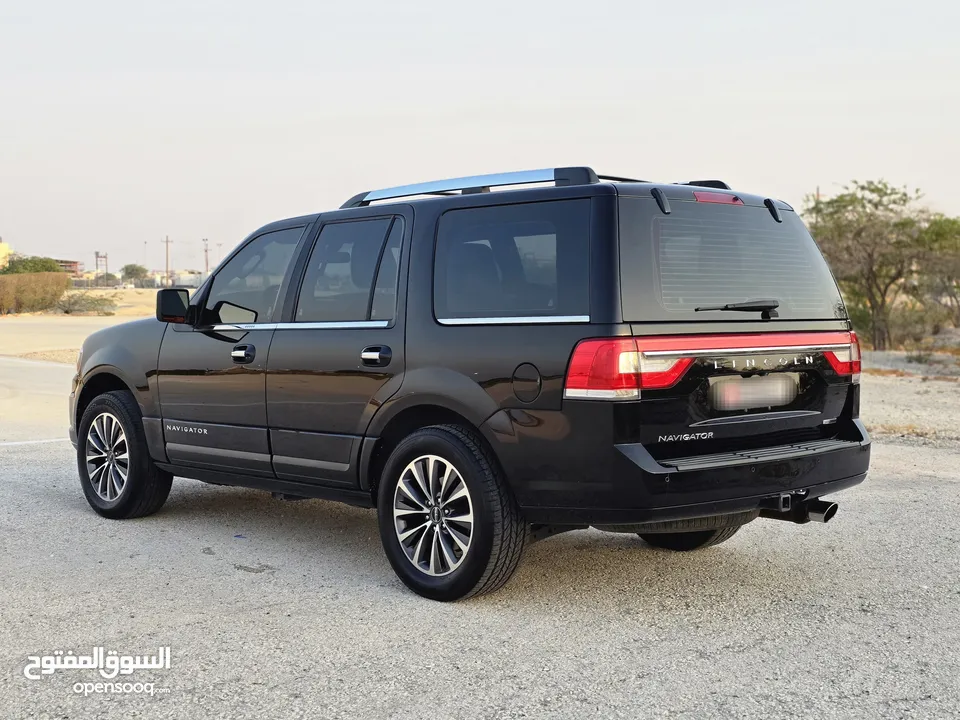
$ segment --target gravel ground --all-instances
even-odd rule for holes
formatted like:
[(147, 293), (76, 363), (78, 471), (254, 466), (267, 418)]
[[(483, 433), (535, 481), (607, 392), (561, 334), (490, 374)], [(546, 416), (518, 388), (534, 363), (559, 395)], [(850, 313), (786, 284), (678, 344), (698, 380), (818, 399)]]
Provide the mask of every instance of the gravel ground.
[(863, 366), (869, 370), (896, 371), (918, 376), (940, 376), (960, 379), (960, 354), (955, 354), (943, 352), (932, 352), (924, 354), (925, 362), (915, 361), (920, 355), (914, 352), (898, 351), (865, 351), (863, 355)]
[[(434, 604), (412, 595), (397, 582), (379, 548), (374, 512), (318, 501), (283, 504), (262, 493), (178, 481), (164, 511), (151, 518), (121, 523), (100, 519), (87, 508), (78, 488), (69, 445), (0, 447), (5, 478), (0, 490), (0, 573), (11, 581), (0, 586), (2, 664), (0, 707), (8, 718), (213, 717), (400, 717), (943, 718), (960, 717), (960, 551), (959, 450), (878, 444), (870, 481), (839, 496), (842, 510), (827, 527), (756, 521), (728, 543), (701, 553), (673, 554), (645, 547), (637, 538), (583, 530), (531, 545), (514, 580), (498, 594), (458, 604)], [(139, 675), (170, 693), (145, 696), (84, 697), (71, 691), (72, 682), (96, 680), (87, 672), (61, 673), (30, 682), (22, 674), (27, 656), (65, 649), (88, 653), (94, 644), (134, 655), (172, 646), (171, 670)]]
[(926, 379), (922, 377), (904, 377), (864, 375), (862, 379), (862, 400), (861, 415), (870, 431), (879, 437), (889, 435), (903, 437), (926, 438), (937, 444), (948, 447), (960, 440), (960, 382)]

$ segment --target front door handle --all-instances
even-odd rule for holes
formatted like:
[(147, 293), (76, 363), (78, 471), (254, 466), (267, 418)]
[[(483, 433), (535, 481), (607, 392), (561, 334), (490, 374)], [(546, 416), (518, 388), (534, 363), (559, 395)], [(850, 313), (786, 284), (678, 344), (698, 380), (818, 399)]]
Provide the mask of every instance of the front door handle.
[(256, 352), (254, 345), (244, 345), (236, 345), (231, 352), (231, 358), (235, 364), (247, 364), (253, 362)]
[(392, 358), (392, 352), (390, 348), (386, 346), (368, 346), (363, 349), (361, 353), (361, 360), (364, 365), (375, 367), (383, 367), (388, 365)]

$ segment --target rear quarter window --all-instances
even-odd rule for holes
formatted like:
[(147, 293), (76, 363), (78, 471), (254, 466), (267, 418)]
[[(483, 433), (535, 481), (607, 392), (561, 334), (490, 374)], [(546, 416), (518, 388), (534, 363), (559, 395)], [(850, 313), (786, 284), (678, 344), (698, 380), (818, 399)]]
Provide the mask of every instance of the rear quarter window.
[(725, 312), (694, 312), (697, 307), (772, 298), (780, 301), (779, 318), (811, 320), (847, 318), (834, 277), (812, 237), (795, 212), (782, 211), (782, 224), (775, 221), (766, 207), (690, 202), (672, 202), (669, 216), (662, 213), (653, 199), (621, 197), (619, 204), (621, 299), (625, 321), (725, 321), (752, 318), (749, 314)]
[(434, 311), (440, 321), (464, 321), (488, 319), (582, 317), (588, 315), (589, 233), (590, 199), (569, 200), (451, 210), (442, 215), (438, 223), (434, 275)]

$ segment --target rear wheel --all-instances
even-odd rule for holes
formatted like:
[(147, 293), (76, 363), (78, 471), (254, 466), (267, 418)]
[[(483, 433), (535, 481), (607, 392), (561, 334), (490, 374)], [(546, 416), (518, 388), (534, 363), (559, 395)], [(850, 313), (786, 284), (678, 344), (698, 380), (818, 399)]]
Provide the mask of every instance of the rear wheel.
[(78, 429), (78, 467), (82, 488), (89, 504), (100, 515), (113, 519), (125, 519), (149, 515), (160, 509), (166, 500), (172, 485), (172, 475), (157, 468), (150, 457), (146, 443), (139, 406), (128, 392), (112, 391), (94, 398), (84, 411)]
[(729, 539), (738, 532), (742, 525), (736, 525), (712, 530), (671, 533), (637, 533), (647, 543), (658, 548), (676, 551), (690, 551), (700, 549), (721, 543)]
[(378, 495), (379, 527), (384, 550), (398, 577), (414, 592), (434, 600), (451, 601), (493, 591), (505, 584), (518, 565), (522, 552), (526, 530), (521, 514), (496, 462), (473, 431), (455, 424), (422, 428), (402, 440), (390, 454), (382, 473)]

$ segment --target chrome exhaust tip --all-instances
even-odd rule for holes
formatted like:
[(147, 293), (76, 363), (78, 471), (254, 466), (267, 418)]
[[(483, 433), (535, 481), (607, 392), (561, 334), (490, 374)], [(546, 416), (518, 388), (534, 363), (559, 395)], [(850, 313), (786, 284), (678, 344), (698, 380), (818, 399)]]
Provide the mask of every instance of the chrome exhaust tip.
[(805, 508), (810, 521), (825, 523), (830, 521), (836, 514), (838, 510), (838, 504), (834, 502), (829, 502), (818, 500), (814, 500), (807, 503)]

